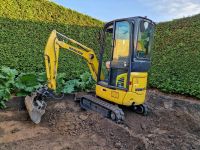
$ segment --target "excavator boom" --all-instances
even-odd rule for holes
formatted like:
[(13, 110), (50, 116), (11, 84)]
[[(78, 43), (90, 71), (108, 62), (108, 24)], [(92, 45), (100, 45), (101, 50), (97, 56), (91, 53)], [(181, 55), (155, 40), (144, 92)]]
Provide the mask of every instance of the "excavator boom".
[[(72, 39), (65, 36), (55, 30), (53, 30), (47, 42), (47, 45), (46, 45), (44, 57), (45, 57), (45, 63), (47, 76), (48, 82), (48, 87), (51, 89), (55, 90), (56, 88), (56, 80), (58, 65), (59, 52), (60, 48), (64, 48), (64, 49), (72, 52), (77, 54), (84, 58), (87, 62), (89, 68), (93, 78), (96, 82), (97, 78), (98, 70), (98, 61), (96, 56), (93, 50)], [(73, 45), (77, 45), (78, 47), (73, 46), (68, 42), (73, 43)], [(102, 73), (101, 78), (104, 78), (103, 74)], [(63, 40), (58, 40), (61, 39)]]

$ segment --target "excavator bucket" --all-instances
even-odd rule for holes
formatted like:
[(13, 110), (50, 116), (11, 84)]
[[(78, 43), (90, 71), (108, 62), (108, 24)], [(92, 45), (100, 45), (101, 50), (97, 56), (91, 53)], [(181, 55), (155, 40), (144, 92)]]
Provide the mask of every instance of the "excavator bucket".
[(44, 115), (47, 104), (43, 101), (39, 100), (37, 100), (37, 93), (34, 93), (30, 96), (26, 96), (25, 99), (25, 105), (29, 114), (29, 115), (31, 119), (35, 124), (39, 124), (41, 120), (42, 115)]

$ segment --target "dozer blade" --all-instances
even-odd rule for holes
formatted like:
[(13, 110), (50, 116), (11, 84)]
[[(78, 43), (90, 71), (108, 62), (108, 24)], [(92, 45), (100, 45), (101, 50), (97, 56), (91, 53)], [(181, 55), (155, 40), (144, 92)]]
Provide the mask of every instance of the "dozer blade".
[(39, 124), (41, 120), (42, 115), (44, 115), (47, 104), (43, 101), (41, 101), (37, 100), (37, 94), (35, 93), (33, 94), (31, 95), (33, 96), (26, 96), (25, 99), (25, 104), (28, 112), (31, 119), (35, 124)]

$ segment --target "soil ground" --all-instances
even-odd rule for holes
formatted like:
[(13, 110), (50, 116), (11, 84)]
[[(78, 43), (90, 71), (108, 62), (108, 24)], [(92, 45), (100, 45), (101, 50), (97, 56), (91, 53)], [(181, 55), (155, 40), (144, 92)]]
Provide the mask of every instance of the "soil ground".
[(163, 94), (155, 90), (149, 90), (147, 96), (147, 104), (150, 110), (148, 116), (143, 116), (133, 113), (130, 108), (123, 107), (125, 114), (125, 120), (123, 124), (117, 124), (106, 118), (104, 118), (96, 113), (87, 111), (81, 110), (78, 103), (73, 101), (73, 96), (68, 96), (63, 100), (58, 102), (56, 101), (50, 101), (45, 115), (44, 115), (40, 124), (36, 125), (31, 122), (26, 111), (20, 111), (12, 109), (8, 109), (0, 112), (0, 149), (3, 150), (14, 149), (12, 150), (34, 149), (65, 150), (69, 149), (76, 150), (115, 150), (119, 149), (126, 150), (169, 150), (167, 149), (181, 150), (200, 149), (200, 103), (196, 100), (187, 97)]

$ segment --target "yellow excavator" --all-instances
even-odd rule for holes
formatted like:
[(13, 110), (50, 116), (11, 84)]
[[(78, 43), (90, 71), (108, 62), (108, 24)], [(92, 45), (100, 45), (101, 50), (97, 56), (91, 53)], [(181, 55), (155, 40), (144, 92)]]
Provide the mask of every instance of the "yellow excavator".
[(61, 48), (74, 53), (82, 57), (86, 60), (92, 76), (96, 82), (96, 91), (95, 96), (89, 95), (83, 95), (80, 99), (80, 106), (85, 109), (95, 111), (117, 122), (124, 121), (124, 113), (122, 109), (118, 107), (118, 105), (131, 106), (136, 113), (146, 115), (148, 110), (145, 104), (145, 100), (146, 92), (148, 71), (150, 67), (151, 59), (150, 55), (152, 46), (155, 23), (146, 17), (129, 17), (131, 18), (126, 18), (114, 20), (105, 24), (101, 36), (101, 49), (99, 55), (99, 61), (93, 50), (74, 40), (54, 30), (51, 33), (46, 46), (44, 55), (47, 78), (48, 82), (46, 87), (41, 88), (30, 96), (26, 96), (25, 100), (25, 104), (31, 119), (36, 124), (40, 122), (41, 118), (45, 111), (47, 105), (44, 98), (48, 96), (50, 90), (56, 90), (56, 80), (58, 65), (59, 52)]

